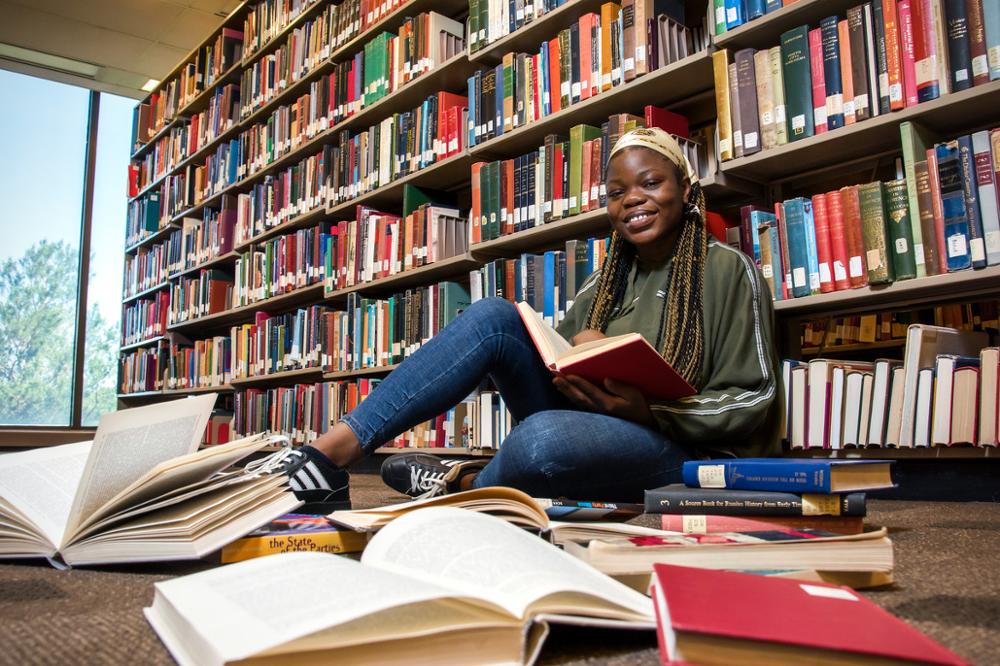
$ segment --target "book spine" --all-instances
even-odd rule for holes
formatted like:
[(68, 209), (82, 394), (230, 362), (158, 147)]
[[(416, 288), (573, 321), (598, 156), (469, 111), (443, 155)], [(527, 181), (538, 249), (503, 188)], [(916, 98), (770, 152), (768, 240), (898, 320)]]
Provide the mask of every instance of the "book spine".
[(780, 46), (771, 47), (767, 52), (772, 81), (774, 124), (775, 137), (777, 145), (785, 145), (788, 141), (788, 136), (786, 118), (786, 110), (781, 52)]
[(734, 460), (688, 461), (683, 464), (682, 475), (684, 484), (692, 488), (724, 488), (728, 489), (809, 493), (830, 493), (830, 473), (833, 466), (827, 461), (783, 459), (779, 464), (773, 461), (761, 462), (750, 459)]
[(775, 147), (777, 143), (774, 120), (774, 101), (773, 82), (770, 65), (768, 50), (761, 50), (754, 53), (754, 71), (756, 86), (756, 97), (758, 108), (759, 124), (761, 136), (761, 147), (766, 150)]
[(823, 19), (820, 24), (822, 33), (822, 47), (824, 78), (826, 93), (826, 116), (828, 128), (832, 130), (844, 126), (845, 122), (843, 104), (843, 88), (841, 76), (840, 48), (839, 39), (838, 21), (836, 16), (832, 16)]
[(903, 88), (903, 100), (906, 107), (914, 106), (919, 102), (916, 84), (915, 38), (912, 12), (911, 7), (911, 0), (899, 0), (897, 4), (900, 40), (900, 52)]
[(849, 257), (848, 268), (848, 274), (852, 289), (867, 285), (868, 281), (867, 263), (865, 256), (865, 249), (858, 186), (849, 186), (841, 189), (841, 194)]
[(887, 220), (888, 238), (896, 280), (908, 279), (916, 277), (916, 264), (914, 255), (906, 180), (900, 179), (885, 183), (885, 196), (886, 200), (885, 211)]
[(851, 64), (851, 76), (854, 93), (854, 108), (856, 121), (864, 121), (872, 116), (869, 93), (864, 24), (864, 9), (862, 5), (848, 9), (847, 15)]
[[(700, 488), (687, 484), (691, 487), (669, 486), (645, 491), (645, 509), (647, 513), (670, 515), (691, 515), (708, 514), (726, 516), (850, 516), (860, 517), (866, 515), (866, 495), (859, 492), (834, 495), (758, 490)], [(697, 472), (693, 480), (698, 481)]]
[(966, 0), (944, 0), (944, 12), (946, 23), (946, 30), (948, 51), (949, 73), (951, 81), (951, 87), (953, 91), (965, 90), (973, 86), (973, 78), (971, 60), (971, 47)]
[(737, 76), (737, 83), (739, 90), (739, 107), (740, 125), (742, 136), (743, 155), (747, 156), (759, 152), (761, 148), (760, 132), (754, 59), (755, 49), (743, 49), (735, 53)]
[(876, 78), (878, 95), (879, 114), (885, 114), (890, 112), (890, 100), (888, 58), (887, 51), (883, 0), (872, 0), (870, 15), (872, 23), (871, 29), (874, 35), (875, 57), (877, 74)]
[(316, 533), (306, 533), (290, 535), (277, 534), (257, 537), (245, 537), (224, 547), (221, 552), (221, 562), (225, 564), (279, 553), (300, 552), (350, 553), (363, 551), (368, 538), (364, 533), (347, 530)]
[(842, 198), (838, 190), (821, 195), (826, 198), (826, 208), (829, 221), (832, 270), (835, 290), (849, 289), (851, 284), (848, 274), (849, 256)]
[(990, 80), (989, 61), (987, 50), (984, 21), (984, 0), (966, 0), (969, 41), (970, 47), (970, 64), (974, 86), (987, 84)]
[(729, 86), (730, 104), (732, 115), (731, 119), (734, 157), (737, 158), (743, 157), (744, 152), (742, 126), (741, 122), (742, 118), (742, 103), (740, 97), (739, 83), (736, 63), (732, 62), (727, 65)]
[(986, 254), (983, 228), (976, 177), (974, 155), (970, 135), (961, 135), (958, 139), (960, 161), (962, 176), (962, 183), (969, 225), (970, 238), (969, 243), (973, 268), (982, 268), (986, 266)]
[(808, 31), (810, 72), (812, 92), (812, 105), (815, 133), (820, 134), (827, 131), (827, 97), (825, 79), (825, 68), (822, 29), (817, 28)]
[(713, 513), (700, 515), (696, 514), (685, 515), (661, 514), (661, 529), (671, 531), (695, 534), (703, 534), (783, 530), (814, 529), (840, 534), (860, 534), (863, 530), (863, 519), (859, 517), (818, 516), (814, 517), (793, 517), (753, 514), (742, 516), (721, 515)]
[(941, 93), (937, 61), (940, 56), (936, 49), (935, 28), (933, 17), (932, 0), (912, 0), (911, 6), (914, 40), (914, 53), (917, 96), (919, 102), (925, 102), (938, 98)]
[(815, 133), (812, 100), (812, 87), (810, 77), (810, 61), (807, 26), (801, 26), (781, 34), (782, 77), (784, 84), (788, 140), (794, 141), (811, 136)]
[(729, 53), (727, 49), (720, 49), (712, 54), (715, 89), (715, 98), (718, 117), (718, 141), (719, 161), (733, 160), (732, 130), (731, 119), (732, 115), (728, 71), (728, 61)]
[(819, 280), (819, 292), (827, 293), (835, 290), (832, 267), (832, 244), (830, 218), (825, 195), (821, 194), (811, 197), (816, 240)]
[(843, 106), (845, 125), (853, 124), (856, 120), (852, 67), (850, 33), (847, 19), (842, 19), (837, 22), (839, 56), (841, 72), (841, 82), (843, 93)]
[(868, 273), (868, 284), (877, 284), (891, 282), (894, 278), (893, 268), (889, 254), (886, 227), (883, 187), (880, 181), (859, 186), (859, 197), (863, 235)]
[(942, 268), (942, 246), (938, 240), (934, 214), (931, 181), (927, 160), (923, 159), (914, 165), (914, 179), (917, 202), (918, 219), (923, 239), (923, 257), (927, 275), (936, 275), (947, 271), (946, 263)]
[(784, 223), (789, 259), (789, 269), (791, 276), (791, 296), (797, 298), (811, 295), (811, 291), (808, 270), (808, 252), (806, 234), (805, 212), (802, 199), (794, 199), (784, 202), (782, 207), (783, 211), (782, 216)]
[(983, 238), (987, 264), (994, 265), (1000, 262), (1000, 209), (993, 167), (993, 157), (991, 152), (989, 132), (984, 130), (975, 133), (971, 136), (976, 184), (980, 206), (980, 212), (983, 230)]
[(955, 271), (970, 268), (972, 264), (969, 248), (970, 233), (968, 215), (966, 210), (964, 188), (962, 181), (962, 170), (958, 142), (952, 141), (935, 145), (937, 164), (938, 186), (946, 247), (948, 271)]
[(904, 108), (905, 104), (903, 93), (903, 74), (899, 22), (898, 15), (897, 0), (882, 0), (882, 9), (885, 40), (886, 60), (890, 110), (894, 111)]

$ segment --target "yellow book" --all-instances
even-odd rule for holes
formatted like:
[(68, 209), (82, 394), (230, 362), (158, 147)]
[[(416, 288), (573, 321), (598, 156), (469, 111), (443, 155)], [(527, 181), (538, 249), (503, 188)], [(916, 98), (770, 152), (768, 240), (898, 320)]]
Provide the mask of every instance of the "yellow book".
[(601, 5), (601, 81), (600, 90), (605, 91), (612, 87), (612, 66), (611, 25), (617, 19), (622, 7), (618, 3), (608, 2)]
[(725, 161), (733, 158), (731, 110), (730, 111), (729, 76), (728, 72), (729, 54), (728, 49), (719, 49), (712, 54), (716, 104), (718, 120), (719, 161)]
[(363, 551), (368, 537), (362, 533), (332, 524), (326, 517), (302, 514), (287, 514), (224, 547), (221, 552), (221, 563), (231, 563), (279, 553), (300, 552), (350, 553)]

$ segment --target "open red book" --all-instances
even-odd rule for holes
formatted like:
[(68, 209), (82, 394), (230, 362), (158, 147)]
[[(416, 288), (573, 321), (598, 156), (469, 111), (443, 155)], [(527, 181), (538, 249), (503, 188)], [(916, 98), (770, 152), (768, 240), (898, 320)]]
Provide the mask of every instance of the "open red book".
[(695, 389), (638, 333), (609, 337), (575, 346), (564, 339), (526, 302), (518, 302), (517, 307), (523, 321), (543, 361), (553, 372), (579, 376), (602, 388), (605, 377), (639, 388), (648, 398), (660, 400), (673, 400), (697, 393)]
[(960, 665), (967, 662), (901, 620), (846, 587), (781, 578), (661, 564), (655, 564), (651, 591), (658, 622), (658, 634), (663, 664), (695, 663), (704, 666), (728, 664), (880, 664), (898, 663)]

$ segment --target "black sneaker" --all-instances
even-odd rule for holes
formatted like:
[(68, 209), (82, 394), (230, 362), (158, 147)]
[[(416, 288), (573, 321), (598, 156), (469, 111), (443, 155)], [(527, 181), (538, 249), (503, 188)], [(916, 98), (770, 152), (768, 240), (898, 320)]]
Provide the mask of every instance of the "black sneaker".
[(464, 459), (448, 459), (429, 454), (416, 452), (394, 454), (382, 463), (381, 470), (381, 477), (386, 484), (397, 491), (415, 498), (423, 499), (459, 491), (460, 478), (469, 473), (477, 472), (485, 466), (485, 461)]
[(350, 476), (347, 470), (337, 467), (324, 455), (309, 445), (297, 449), (285, 448), (252, 464), (248, 469), (254, 471), (286, 474), (289, 478), (289, 486), (296, 497), (306, 503), (295, 510), (300, 513), (315, 514), (327, 514), (337, 510), (351, 510), (349, 487)]

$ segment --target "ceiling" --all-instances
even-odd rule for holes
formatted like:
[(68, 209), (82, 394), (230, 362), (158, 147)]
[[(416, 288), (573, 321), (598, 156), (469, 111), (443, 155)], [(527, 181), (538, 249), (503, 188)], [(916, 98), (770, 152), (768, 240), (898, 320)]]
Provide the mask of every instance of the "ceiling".
[[(0, 67), (137, 98), (146, 95), (140, 89), (148, 79), (162, 79), (185, 56), (211, 33), (231, 11), (241, 4), (239, 0), (0, 0)], [(47, 58), (4, 47), (7, 45), (84, 63), (75, 74), (64, 70), (78, 68), (73, 64), (39, 64)]]

